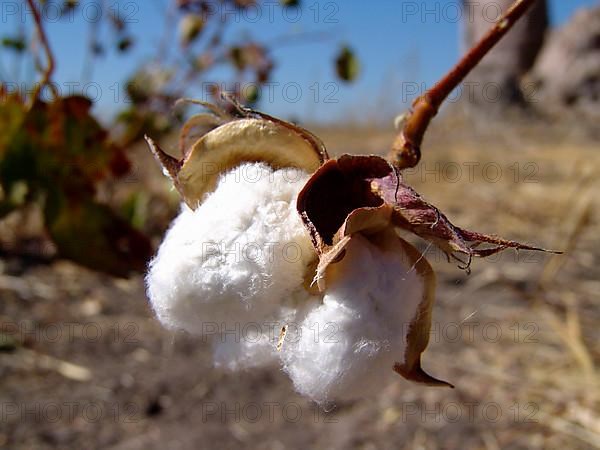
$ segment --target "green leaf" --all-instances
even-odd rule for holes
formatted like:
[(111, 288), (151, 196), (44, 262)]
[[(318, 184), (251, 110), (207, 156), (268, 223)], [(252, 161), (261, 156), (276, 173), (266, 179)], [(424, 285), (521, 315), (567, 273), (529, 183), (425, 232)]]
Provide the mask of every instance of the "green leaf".
[(29, 190), (28, 184), (23, 181), (14, 184), (9, 192), (3, 192), (3, 197), (0, 201), (0, 220), (25, 204), (28, 198)]
[(88, 198), (80, 202), (72, 202), (59, 193), (55, 193), (54, 198), (49, 199), (49, 203), (45, 209), (45, 215), (50, 236), (57, 246), (60, 255), (86, 267), (121, 277), (126, 277), (133, 271), (144, 271), (153, 251), (148, 238), (140, 232), (136, 230), (125, 220), (118, 216), (107, 206), (96, 202)]
[(344, 81), (349, 82), (354, 81), (357, 77), (360, 71), (360, 64), (352, 49), (348, 47), (343, 47), (336, 58), (335, 62), (336, 66), (336, 72), (339, 78)]
[[(37, 117), (34, 121), (32, 111), (28, 111), (22, 99), (16, 93), (6, 96), (2, 96), (0, 103), (0, 181), (4, 194), (10, 196), (14, 186), (21, 182), (26, 181), (29, 188), (37, 183), (33, 180), (37, 178), (38, 169), (35, 159), (35, 152), (31, 140), (34, 134), (29, 132), (28, 127), (38, 122)], [(31, 121), (28, 126), (28, 117)], [(10, 203), (10, 200), (5, 200)]]
[(62, 14), (63, 16), (70, 12), (75, 10), (79, 5), (79, 0), (64, 0), (64, 2), (62, 8)]
[(236, 46), (230, 48), (229, 52), (229, 56), (235, 68), (239, 71), (243, 71), (246, 66), (246, 60), (244, 56), (244, 52), (243, 48)]
[(132, 47), (133, 43), (133, 39), (130, 37), (122, 37), (117, 43), (117, 49), (120, 53), (124, 53), (126, 52)]
[(129, 99), (135, 104), (143, 103), (154, 97), (158, 97), (165, 92), (168, 84), (173, 77), (173, 72), (151, 65), (142, 67), (134, 73), (132, 77), (126, 82), (126, 92)]
[(9, 94), (0, 86), (0, 128), (2, 132), (0, 134), (0, 159), (4, 154), (12, 139), (13, 134), (19, 131), (21, 128), (26, 115), (26, 106), (22, 98), (16, 93)]
[(202, 16), (195, 14), (186, 14), (181, 20), (179, 24), (179, 33), (181, 41), (183, 46), (187, 46), (193, 42), (198, 38), (202, 31), (204, 27), (205, 22)]
[(139, 192), (133, 192), (126, 200), (121, 207), (121, 214), (124, 219), (136, 229), (142, 229), (147, 219), (149, 197), (143, 192), (137, 191)]
[(5, 352), (12, 352), (16, 350), (18, 348), (19, 344), (16, 339), (12, 336), (8, 334), (4, 333), (0, 333), (0, 353)]
[(1, 41), (1, 45), (6, 48), (10, 49), (18, 53), (22, 53), (26, 47), (26, 43), (24, 37), (4, 37)]
[(255, 105), (260, 99), (260, 91), (257, 85), (249, 85), (244, 88), (243, 93), (244, 98), (242, 100), (244, 104), (251, 107)]

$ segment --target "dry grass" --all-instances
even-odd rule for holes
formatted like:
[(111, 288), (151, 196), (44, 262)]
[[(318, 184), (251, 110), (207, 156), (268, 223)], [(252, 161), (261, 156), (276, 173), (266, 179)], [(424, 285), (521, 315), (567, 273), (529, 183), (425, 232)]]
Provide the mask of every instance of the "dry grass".
[[(440, 301), (435, 316), (436, 326), (440, 327), (426, 359), (436, 374), (443, 373), (457, 384), (457, 392), (420, 391), (417, 395), (426, 401), (421, 411), (427, 411), (428, 405), (445, 409), (467, 399), (477, 404), (497, 403), (504, 417), (504, 427), (478, 426), (479, 442), (461, 448), (600, 448), (600, 381), (597, 367), (600, 360), (600, 269), (600, 239), (597, 213), (600, 201), (594, 194), (600, 187), (600, 145), (587, 139), (564, 139), (556, 130), (553, 136), (541, 136), (544, 127), (472, 130), (457, 136), (452, 130), (466, 128), (463, 124), (441, 120), (425, 145), (421, 166), (406, 175), (406, 179), (431, 202), (447, 213), (457, 225), (563, 251), (563, 255), (515, 254), (475, 262), (471, 276), (464, 276), (438, 253), (433, 253), (432, 258), (442, 281), (439, 286)], [(448, 448), (445, 435), (428, 432), (424, 422), (422, 432), (415, 432), (415, 439), (427, 449)], [(349, 147), (353, 153), (360, 138), (334, 131), (330, 139), (337, 154)], [(389, 139), (387, 133), (365, 143), (366, 152), (383, 152)], [(461, 324), (463, 338), (455, 340), (455, 324)], [(400, 398), (411, 399), (416, 395), (405, 392)], [(440, 417), (448, 421), (450, 415), (441, 413)], [(496, 331), (503, 336), (496, 342)]]
[[(561, 256), (525, 253), (475, 261), (469, 276), (428, 248), (428, 255), (440, 275), (431, 344), (423, 363), (431, 373), (457, 385), (455, 390), (419, 387), (400, 380), (372, 400), (342, 405), (329, 413), (315, 413), (315, 408), (294, 394), (285, 376), (272, 369), (231, 375), (210, 368), (208, 346), (190, 338), (165, 332), (153, 320), (145, 304), (141, 277), (122, 283), (60, 262), (48, 267), (12, 269), (9, 261), (0, 280), (0, 318), (4, 321), (32, 320), (37, 324), (92, 321), (108, 332), (118, 324), (138, 324), (134, 342), (77, 340), (69, 342), (19, 342), (16, 352), (0, 354), (2, 401), (24, 405), (49, 400), (138, 405), (131, 423), (109, 417), (95, 424), (68, 421), (33, 423), (28, 417), (0, 422), (0, 447), (17, 448), (248, 448), (475, 449), (600, 449), (600, 391), (598, 371), (600, 360), (600, 241), (597, 192), (600, 167), (600, 149), (593, 141), (567, 139), (557, 130), (549, 137), (547, 127), (466, 130), (465, 124), (446, 121), (436, 123), (425, 145), (422, 167), (406, 176), (412, 185), (458, 225), (565, 251)], [(317, 130), (333, 153), (384, 153), (394, 132), (355, 128)], [(147, 186), (151, 216), (162, 222), (174, 211), (173, 198), (146, 156), (141, 156), (135, 182)], [(204, 417), (204, 405), (266, 404), (300, 405), (303, 417), (292, 420), (276, 409), (275, 418), (255, 421), (243, 416)], [(84, 382), (65, 376), (57, 367), (91, 371), (93, 380)], [(43, 354), (47, 365), (14, 363)]]

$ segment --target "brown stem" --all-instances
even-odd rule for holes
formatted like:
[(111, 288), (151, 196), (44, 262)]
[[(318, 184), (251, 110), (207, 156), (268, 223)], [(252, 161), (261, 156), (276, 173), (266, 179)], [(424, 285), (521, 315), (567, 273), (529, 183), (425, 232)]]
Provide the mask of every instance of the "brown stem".
[(33, 102), (37, 99), (41, 90), (44, 86), (49, 85), (55, 97), (60, 96), (55, 86), (49, 83), (53, 74), (55, 66), (53, 54), (50, 48), (46, 33), (42, 23), (41, 16), (37, 7), (35, 4), (34, 0), (26, 0), (32, 12), (34, 18), (36, 30), (38, 36), (46, 55), (47, 62), (47, 66), (42, 75), (40, 83), (33, 92), (32, 101)]
[(420, 147), (425, 133), (431, 121), (448, 95), (458, 86), (471, 71), (525, 13), (533, 4), (537, 0), (516, 0), (508, 10), (475, 46), (439, 81), (429, 90), (413, 102), (411, 110), (404, 120), (403, 128), (393, 143), (389, 158), (398, 169), (403, 169), (413, 167), (417, 165), (421, 157)]

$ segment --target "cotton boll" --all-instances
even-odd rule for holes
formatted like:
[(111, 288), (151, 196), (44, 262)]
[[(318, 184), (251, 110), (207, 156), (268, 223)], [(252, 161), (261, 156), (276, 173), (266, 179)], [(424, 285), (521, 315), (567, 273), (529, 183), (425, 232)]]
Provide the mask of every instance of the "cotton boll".
[(297, 170), (274, 170), (264, 164), (247, 163), (221, 176), (215, 191), (194, 211), (185, 206), (172, 224), (150, 266), (146, 281), (150, 302), (159, 320), (168, 328), (185, 330), (195, 334), (213, 333), (215, 329), (231, 329), (237, 325), (260, 320), (276, 313), (281, 302), (303, 284), (307, 266), (316, 256), (308, 234), (296, 210), (296, 197), (309, 175)]
[(337, 274), (329, 281), (323, 304), (310, 311), (294, 333), (286, 341), (282, 354), (285, 369), (290, 376), (298, 392), (320, 403), (364, 397), (380, 390), (389, 382), (398, 381), (399, 377), (393, 370), (394, 363), (403, 361), (408, 323), (414, 318), (423, 294), (423, 282), (406, 257), (397, 247), (385, 251), (360, 235), (354, 235), (348, 247), (345, 256), (335, 269)]
[(283, 300), (278, 311), (274, 315), (265, 318), (260, 322), (249, 322), (239, 325), (235, 329), (227, 330), (213, 337), (213, 360), (216, 367), (232, 371), (242, 370), (261, 367), (274, 367), (280, 364), (280, 354), (277, 349), (280, 339), (282, 327), (294, 322), (298, 313), (311, 305), (321, 304), (321, 299), (310, 295), (302, 286)]

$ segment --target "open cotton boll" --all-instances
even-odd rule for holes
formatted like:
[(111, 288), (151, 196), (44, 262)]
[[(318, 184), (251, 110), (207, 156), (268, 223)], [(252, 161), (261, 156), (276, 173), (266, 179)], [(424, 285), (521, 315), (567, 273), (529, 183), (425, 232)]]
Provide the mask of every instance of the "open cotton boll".
[(338, 400), (348, 400), (367, 396), (381, 389), (387, 383), (398, 380), (399, 376), (393, 370), (394, 362), (403, 362), (408, 324), (414, 318), (424, 290), (423, 282), (404, 254), (396, 249), (383, 250), (358, 233), (351, 240), (344, 257), (336, 266), (336, 275), (329, 283), (322, 305), (315, 307), (299, 325), (295, 333), (286, 340), (282, 353), (285, 371), (289, 374), (298, 392), (311, 398), (319, 403)]
[(185, 330), (195, 334), (209, 334), (219, 330), (231, 329), (237, 325), (258, 321), (275, 313), (284, 299), (302, 286), (307, 267), (316, 256), (308, 234), (296, 210), (296, 197), (309, 175), (296, 169), (274, 170), (262, 163), (246, 163), (221, 176), (214, 192), (194, 211), (184, 205), (178, 217), (174, 220), (149, 268), (146, 279), (148, 296), (158, 319), (168, 328)]

